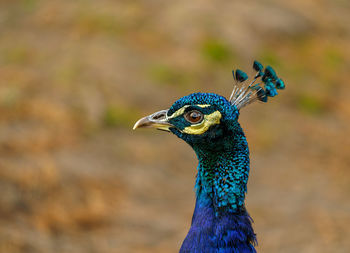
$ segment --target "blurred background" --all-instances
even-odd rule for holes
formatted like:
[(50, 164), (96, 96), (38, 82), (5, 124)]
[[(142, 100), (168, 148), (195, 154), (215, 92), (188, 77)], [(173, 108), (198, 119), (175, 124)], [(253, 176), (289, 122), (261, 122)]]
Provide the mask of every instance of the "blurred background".
[(132, 126), (140, 117), (168, 107), (177, 99), (192, 92), (214, 92), (228, 97), (233, 87), (231, 69), (238, 67), (251, 73), (253, 60), (272, 65), (288, 87), (267, 104), (256, 103), (242, 110), (240, 120), (250, 144), (252, 162), (246, 202), (259, 240), (258, 252), (350, 252), (350, 149), (350, 106), (348, 76), (350, 69), (350, 2), (346, 0), (305, 0), (283, 1), (272, 0), (220, 1), (164, 1), (148, 0), (124, 1), (0, 0), (0, 252), (78, 252), (177, 252), (189, 228), (195, 201), (193, 189), (197, 162), (194, 152), (186, 144), (170, 134), (153, 130), (132, 131)]

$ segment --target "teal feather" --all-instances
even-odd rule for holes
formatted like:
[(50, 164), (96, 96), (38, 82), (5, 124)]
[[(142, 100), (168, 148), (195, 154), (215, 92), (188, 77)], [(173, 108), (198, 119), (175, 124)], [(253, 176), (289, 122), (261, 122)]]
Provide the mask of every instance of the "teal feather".
[[(205, 252), (212, 253), (226, 252), (241, 253), (255, 253), (256, 236), (252, 227), (252, 220), (245, 208), (245, 198), (250, 168), (249, 150), (247, 140), (238, 121), (240, 109), (248, 104), (257, 100), (267, 102), (269, 97), (277, 96), (277, 89), (284, 89), (285, 85), (272, 67), (268, 66), (264, 69), (262, 64), (255, 61), (252, 68), (257, 72), (251, 84), (244, 84), (248, 77), (246, 73), (238, 69), (232, 72), (236, 81), (236, 85), (229, 100), (214, 93), (194, 93), (179, 99), (169, 109), (157, 114), (157, 118), (163, 116), (161, 123), (165, 120), (170, 124), (169, 131), (189, 144), (195, 152), (198, 159), (197, 176), (195, 185), (196, 195), (196, 204), (192, 219), (191, 227), (181, 247), (180, 252), (201, 253)], [(184, 115), (192, 110), (204, 117), (209, 116), (219, 112), (221, 116), (219, 123), (213, 124), (205, 131), (198, 134), (194, 134), (184, 131), (194, 125)], [(254, 84), (259, 77), (263, 82)], [(182, 110), (182, 113), (174, 113)]]

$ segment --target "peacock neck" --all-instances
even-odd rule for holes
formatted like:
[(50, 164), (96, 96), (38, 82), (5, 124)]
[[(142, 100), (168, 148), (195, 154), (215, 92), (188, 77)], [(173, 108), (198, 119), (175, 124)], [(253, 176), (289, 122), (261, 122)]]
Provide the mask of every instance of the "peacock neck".
[(189, 232), (181, 248), (180, 252), (255, 252), (254, 246), (256, 239), (252, 226), (252, 221), (245, 208), (244, 203), (247, 182), (249, 173), (249, 152), (246, 139), (241, 128), (236, 126), (234, 134), (227, 133), (213, 144), (203, 145), (193, 145), (199, 161), (197, 178), (196, 183), (196, 205), (192, 220), (192, 224)]
[(180, 249), (180, 253), (212, 253), (225, 252), (229, 253), (233, 252), (246, 253), (256, 253), (254, 246), (256, 243), (256, 238), (252, 226), (252, 220), (246, 210), (242, 209), (238, 212), (234, 213), (228, 212), (221, 212), (217, 215), (213, 203), (203, 191), (197, 198), (194, 213), (192, 219), (191, 227)]
[(248, 145), (244, 134), (238, 123), (234, 128), (236, 131), (229, 131), (219, 139), (206, 145), (199, 145), (193, 146), (198, 158), (199, 163), (197, 168), (198, 172), (195, 186), (197, 197), (208, 198), (212, 203), (217, 215), (223, 211), (228, 211), (233, 213), (241, 211), (244, 207), (245, 194), (247, 190), (247, 183), (250, 169), (249, 152)]

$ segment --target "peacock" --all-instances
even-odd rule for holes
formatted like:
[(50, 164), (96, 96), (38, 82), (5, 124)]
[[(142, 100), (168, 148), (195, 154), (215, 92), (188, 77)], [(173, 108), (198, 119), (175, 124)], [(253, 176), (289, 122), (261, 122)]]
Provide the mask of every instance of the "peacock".
[(235, 84), (229, 99), (213, 93), (194, 93), (183, 97), (178, 100), (167, 110), (162, 110), (140, 119), (135, 123), (134, 128), (150, 127), (170, 132), (188, 143), (196, 153), (198, 160), (197, 175), (195, 184), (196, 202), (190, 229), (180, 248), (180, 253), (245, 253), (256, 252), (257, 238), (252, 226), (253, 221), (245, 207), (245, 195), (247, 191), (247, 184), (250, 168), (250, 162), (248, 144), (244, 133), (238, 121), (240, 109), (255, 101), (267, 102), (269, 97), (277, 96), (277, 89), (285, 89), (285, 83), (277, 76), (275, 70), (270, 66), (264, 67), (259, 61), (254, 61), (253, 66), (255, 75), (249, 83), (247, 73), (238, 69), (232, 71)]

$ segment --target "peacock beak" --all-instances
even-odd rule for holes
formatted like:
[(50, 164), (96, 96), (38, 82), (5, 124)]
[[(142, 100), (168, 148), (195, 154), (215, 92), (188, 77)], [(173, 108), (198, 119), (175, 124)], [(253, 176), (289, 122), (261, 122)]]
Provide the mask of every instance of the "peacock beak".
[(173, 125), (168, 122), (168, 119), (167, 114), (168, 110), (164, 110), (157, 112), (152, 114), (152, 115), (147, 116), (140, 119), (136, 122), (133, 128), (133, 130), (138, 129), (136, 128), (150, 127), (170, 132), (169, 128), (173, 126)]

